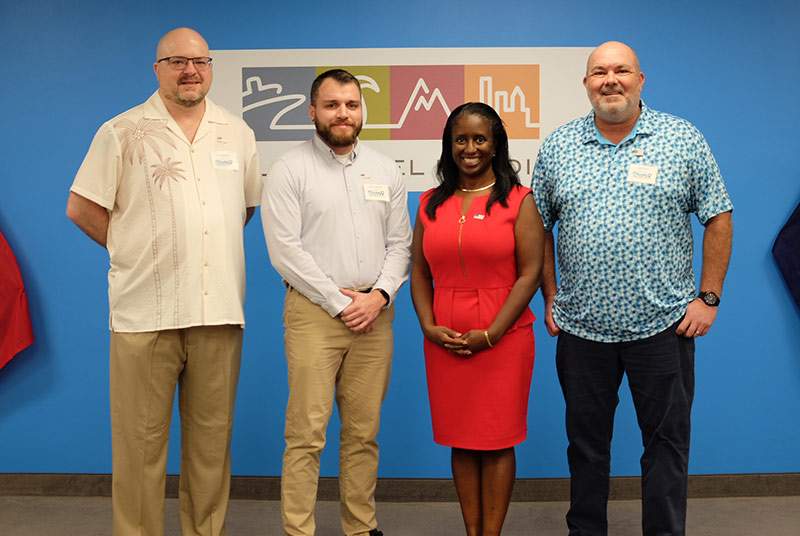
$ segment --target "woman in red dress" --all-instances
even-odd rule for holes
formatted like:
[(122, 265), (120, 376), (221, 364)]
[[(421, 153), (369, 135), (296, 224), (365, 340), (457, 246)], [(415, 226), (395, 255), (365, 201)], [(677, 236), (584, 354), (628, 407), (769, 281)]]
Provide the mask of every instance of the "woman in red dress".
[(534, 358), (533, 315), (527, 306), (539, 284), (543, 253), (544, 230), (529, 188), (522, 186), (510, 162), (507, 135), (498, 113), (483, 103), (467, 103), (453, 110), (445, 125), (437, 174), (440, 186), (423, 193), (414, 231), (411, 294), (423, 333), (434, 441), (451, 448), (452, 471), (468, 536), (500, 534), (510, 499), (515, 476), (514, 446), (527, 438), (527, 408)]

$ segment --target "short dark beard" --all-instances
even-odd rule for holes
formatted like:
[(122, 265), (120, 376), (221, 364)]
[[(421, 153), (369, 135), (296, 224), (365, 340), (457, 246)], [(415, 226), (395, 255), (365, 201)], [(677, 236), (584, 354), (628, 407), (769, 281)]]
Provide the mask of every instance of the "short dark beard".
[(362, 123), (355, 125), (352, 136), (343, 136), (335, 135), (329, 127), (322, 126), (315, 120), (314, 122), (317, 134), (329, 147), (334, 148), (347, 147), (354, 144), (362, 128)]

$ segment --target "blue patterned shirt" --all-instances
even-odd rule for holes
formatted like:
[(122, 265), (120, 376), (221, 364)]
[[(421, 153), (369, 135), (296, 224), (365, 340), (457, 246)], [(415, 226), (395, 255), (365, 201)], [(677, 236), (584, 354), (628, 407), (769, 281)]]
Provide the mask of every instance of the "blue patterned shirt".
[(564, 331), (583, 338), (604, 342), (618, 342), (645, 338), (662, 331), (680, 319), (689, 303), (696, 297), (692, 258), (693, 248), (690, 213), (695, 213), (703, 225), (715, 215), (732, 210), (732, 205), (711, 150), (700, 132), (686, 120), (642, 106), (640, 117), (632, 133), (617, 145), (605, 140), (596, 128), (593, 113), (561, 126), (543, 142), (535, 167), (532, 186), (545, 229), (550, 232), (558, 220), (557, 253), (560, 281), (553, 309), (554, 320)]

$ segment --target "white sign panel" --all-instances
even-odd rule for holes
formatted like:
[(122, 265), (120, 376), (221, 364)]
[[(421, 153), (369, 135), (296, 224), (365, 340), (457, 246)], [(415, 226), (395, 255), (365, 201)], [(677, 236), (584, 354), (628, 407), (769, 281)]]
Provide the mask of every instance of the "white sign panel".
[(360, 141), (395, 159), (410, 191), (423, 191), (435, 185), (434, 169), (440, 155), (442, 128), (451, 110), (464, 102), (480, 101), (491, 105), (502, 117), (509, 135), (510, 152), (524, 184), (528, 184), (540, 142), (558, 126), (589, 111), (590, 107), (581, 82), (590, 48), (436, 48), (424, 49), (397, 48), (389, 49), (245, 50), (212, 51), (215, 78), (210, 95), (212, 99), (232, 112), (240, 114), (255, 132), (264, 172), (285, 151), (313, 135), (314, 127), (308, 116), (308, 95), (312, 81), (320, 72), (337, 67), (347, 69), (359, 79), (362, 89), (364, 122)]

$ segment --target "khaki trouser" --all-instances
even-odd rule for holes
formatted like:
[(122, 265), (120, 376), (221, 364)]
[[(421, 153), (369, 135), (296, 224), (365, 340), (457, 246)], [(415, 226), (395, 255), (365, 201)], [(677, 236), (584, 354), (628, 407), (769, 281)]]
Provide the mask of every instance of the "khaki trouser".
[(393, 344), (391, 324), (394, 309), (384, 309), (376, 320), (372, 332), (360, 335), (352, 333), (339, 318), (333, 318), (294, 289), (289, 289), (286, 296), (284, 316), (285, 330), (285, 347), (288, 367), (289, 399), (286, 412), (285, 442), (281, 487), (281, 505), (284, 530), (290, 536), (309, 536), (315, 533), (314, 513), (319, 475), (320, 455), (326, 440), (325, 436), (335, 394), (341, 420), (340, 439), (340, 472), (341, 522), (344, 533), (349, 536), (366, 533), (377, 526), (374, 497), (378, 463), (378, 446), (376, 440), (379, 428), (380, 408), (388, 385)]
[(111, 333), (110, 379), (113, 467), (112, 503), (114, 536), (162, 536), (164, 532), (164, 507), (168, 437), (175, 386), (179, 386), (182, 443), (180, 489), (180, 518), (183, 536), (217, 536), (225, 534), (224, 524), (230, 487), (230, 443), (234, 401), (239, 372), (242, 337), (241, 326), (208, 326), (140, 333)]

